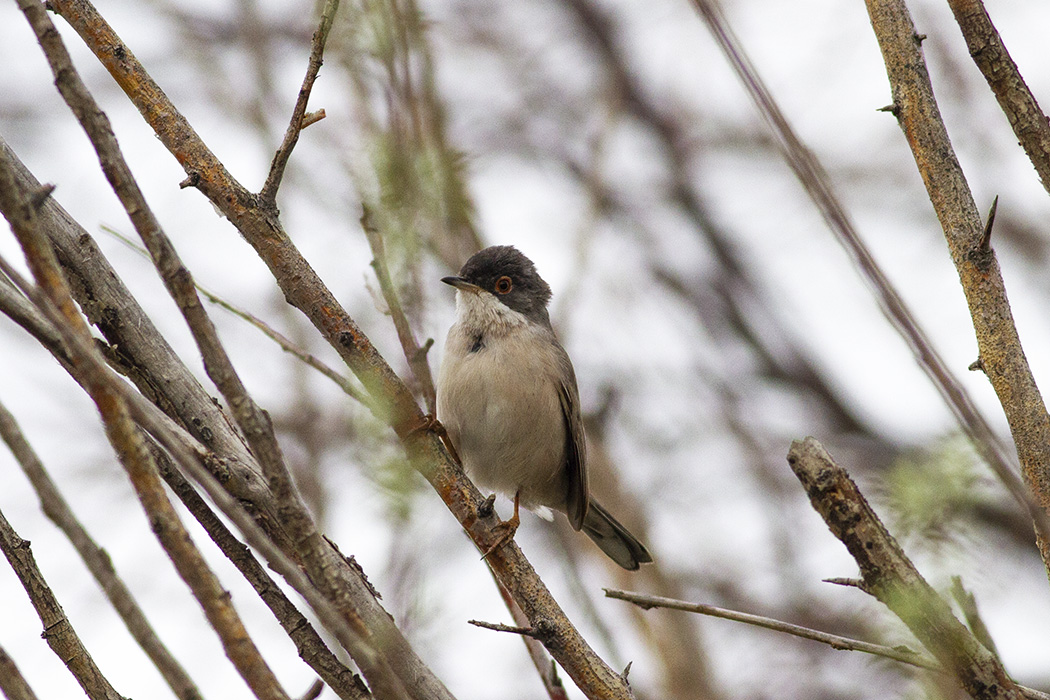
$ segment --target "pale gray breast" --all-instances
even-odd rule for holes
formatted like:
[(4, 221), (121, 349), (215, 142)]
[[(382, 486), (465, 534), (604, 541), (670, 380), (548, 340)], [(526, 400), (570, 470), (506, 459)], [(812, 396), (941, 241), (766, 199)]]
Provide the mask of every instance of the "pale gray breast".
[(521, 503), (527, 507), (543, 505), (563, 510), (567, 488), (564, 468), (565, 422), (559, 397), (560, 375), (559, 356), (550, 343), (549, 331), (532, 326), (522, 326), (510, 329), (504, 334), (481, 338), (457, 323), (450, 330), (438, 381), (438, 417), (448, 430), (469, 474), (484, 488), (495, 489), (511, 496), (521, 488)]

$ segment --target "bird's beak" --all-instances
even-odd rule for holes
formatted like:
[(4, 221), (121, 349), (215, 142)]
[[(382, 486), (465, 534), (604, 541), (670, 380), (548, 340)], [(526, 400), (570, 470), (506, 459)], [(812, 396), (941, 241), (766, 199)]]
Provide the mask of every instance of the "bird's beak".
[(442, 282), (450, 285), (462, 291), (475, 293), (476, 294), (480, 292), (481, 288), (473, 284), (458, 276), (448, 276), (441, 279)]

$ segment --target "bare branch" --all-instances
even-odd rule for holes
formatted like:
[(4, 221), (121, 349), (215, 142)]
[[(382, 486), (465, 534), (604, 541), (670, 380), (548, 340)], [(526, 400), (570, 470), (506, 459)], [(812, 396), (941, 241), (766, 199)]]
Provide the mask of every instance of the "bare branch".
[(997, 647), (978, 610), (976, 600), (972, 593), (964, 587), (960, 576), (952, 576), (951, 594), (962, 611), (967, 624), (974, 635), (997, 659), (1001, 660)]
[(1050, 124), (1002, 41), (981, 0), (948, 0), (974, 62), (984, 75), (1021, 145), (1031, 161), (1044, 187), (1050, 193)]
[(820, 443), (812, 438), (793, 442), (788, 455), (788, 463), (806, 490), (814, 509), (822, 516), (832, 532), (844, 544), (859, 566), (866, 590), (900, 618), (938, 661), (972, 697), (978, 700), (997, 698), (1019, 699), (1022, 694), (995, 657), (953, 615), (949, 606), (921, 576), (879, 519), (846, 472), (835, 463)]
[[(418, 429), (428, 423), (408, 390), (294, 246), (273, 211), (258, 206), (255, 198), (234, 180), (89, 2), (82, 0), (53, 0), (52, 5), (59, 11), (118, 82), (163, 143), (181, 163), (198, 188), (233, 223), (270, 269), (288, 301), (307, 315), (376, 400), (378, 416), (393, 428), (404, 444), (412, 465), (428, 479), (481, 551), (487, 551), (500, 540), (495, 515), (481, 517), (478, 511), (484, 499), (449, 457), (436, 433)], [(533, 623), (542, 617), (551, 625), (549, 650), (586, 695), (629, 699), (631, 692), (623, 678), (600, 659), (567, 618), (514, 542), (493, 553), (487, 561)], [(398, 675), (420, 682), (417, 667)], [(401, 666), (407, 656), (391, 653), (388, 660)], [(387, 643), (401, 635), (378, 634)], [(113, 46), (121, 47), (119, 60), (114, 54)], [(423, 680), (437, 684), (430, 675)]]
[(887, 658), (924, 669), (943, 672), (942, 667), (934, 660), (907, 648), (886, 646), (840, 636), (763, 616), (736, 611), (700, 603), (694, 603), (668, 598), (605, 588), (606, 597), (632, 602), (643, 609), (664, 608), (696, 613), (743, 623), (820, 642), (838, 650), (858, 651)]
[[(370, 696), (360, 679), (331, 652), (305, 616), (301, 614), (263, 567), (212, 511), (204, 500), (173, 465), (167, 455), (158, 449), (155, 453), (161, 476), (224, 554), (241, 573), (271, 611), (294, 644), (301, 658), (317, 672), (328, 686), (343, 700), (362, 700)], [(237, 508), (238, 517), (233, 519), (240, 525), (246, 521), (256, 534), (253, 540), (265, 539), (258, 527)], [(295, 589), (301, 586), (313, 590), (301, 575), (299, 583), (290, 581)], [(287, 560), (283, 565), (273, 567), (279, 572), (295, 567)], [(303, 595), (311, 602), (310, 595)], [(323, 620), (329, 622), (329, 616)]]
[(159, 638), (123, 581), (117, 574), (107, 553), (95, 543), (73, 512), (21, 431), (13, 415), (0, 402), (0, 436), (7, 445), (36, 491), (43, 511), (67, 536), (136, 641), (153, 663), (176, 696), (182, 700), (201, 700), (200, 692), (188, 674)]
[[(1044, 515), (1050, 511), (1050, 419), (1021, 345), (994, 250), (981, 248), (983, 223), (942, 121), (921, 49), (918, 35), (904, 0), (866, 0), (869, 16), (887, 68), (897, 118), (907, 140), (945, 236), (967, 300), (976, 335), (981, 367), (993, 386), (1003, 408), (1020, 458), (1023, 476)], [(1050, 529), (1045, 527), (1045, 517), (1036, 517), (1038, 528), (1037, 542), (1045, 565), (1050, 573)]]
[(362, 228), (369, 243), (373, 256), (372, 266), (379, 282), (380, 288), (387, 305), (406, 359), (423, 397), (428, 414), (435, 415), (436, 393), (427, 355), (430, 344), (421, 347), (418, 343), (407, 316), (404, 311), (389, 271), (382, 234), (377, 227), (369, 210), (366, 205), (361, 220)]
[[(220, 639), (228, 656), (242, 677), (260, 700), (284, 700), (287, 696), (251, 641), (228, 597), (188, 535), (167, 497), (141, 434), (130, 418), (126, 404), (112, 386), (93, 345), (86, 321), (75, 306), (50, 244), (40, 231), (32, 195), (16, 187), (12, 164), (5, 158), (0, 158), (0, 206), (22, 248), (39, 288), (21, 288), (51, 320), (73, 353), (73, 365), (82, 375), (89, 394), (99, 410), (109, 439), (128, 475), (155, 533), (179, 574), (188, 585)], [(25, 3), (24, 11), (37, 23), (44, 12), (43, 6)], [(50, 33), (41, 28), (37, 36), (58, 37), (52, 25)], [(4, 270), (12, 279), (13, 270)]]
[(79, 638), (36, 564), (27, 541), (21, 540), (0, 511), (0, 547), (25, 589), (43, 625), (43, 636), (49, 646), (70, 671), (91, 700), (123, 700), (122, 696), (115, 690), (99, 669)]
[[(694, 4), (757, 107), (770, 126), (787, 161), (834, 234), (853, 259), (873, 289), (880, 309), (910, 348), (918, 363), (939, 393), (972, 443), (1018, 503), (1028, 512), (1043, 536), (1050, 536), (1050, 517), (1036, 502), (1017, 474), (1005, 448), (960, 382), (956, 379), (912, 312), (862, 240), (840, 200), (827, 173), (811, 149), (805, 147), (750, 61), (716, 4), (710, 0), (692, 0)], [(896, 104), (889, 109), (895, 113)]]
[(263, 206), (276, 208), (276, 196), (286, 167), (292, 151), (298, 140), (301, 130), (324, 117), (324, 109), (307, 116), (306, 109), (313, 86), (323, 62), (324, 48), (339, 5), (339, 0), (326, 0), (321, 12), (320, 24), (313, 35), (308, 67), (294, 107), (291, 119), (283, 140), (272, 161), (269, 173), (259, 196)]
[(18, 669), (14, 661), (4, 649), (0, 646), (0, 690), (8, 700), (38, 700), (36, 695)]
[[(276, 509), (259, 467), (223, 413), (182, 364), (99, 251), (92, 238), (60, 207), (50, 199), (42, 211), (48, 233), (68, 272), (81, 286), (79, 301), (110, 341), (121, 350), (120, 359), (132, 363), (132, 378), (145, 396), (151, 396), (194, 434), (195, 440), (160, 417), (158, 409), (120, 380), (111, 385), (128, 403), (136, 420), (149, 431), (236, 524), (251, 544), (310, 604), (328, 629), (349, 649), (364, 649), (349, 624), (309, 581), (284, 552), (292, 547), (286, 534), (277, 523)], [(361, 576), (333, 550), (327, 568), (353, 596), (357, 613), (376, 637), (385, 641), (403, 676), (413, 680), (420, 696), (451, 697), (404, 639)], [(40, 186), (4, 143), (0, 140), (0, 156), (14, 163), (19, 188)], [(202, 443), (216, 448), (215, 456), (201, 447)], [(252, 505), (251, 517), (244, 511), (243, 503)], [(155, 382), (158, 376), (168, 377), (169, 381)]]

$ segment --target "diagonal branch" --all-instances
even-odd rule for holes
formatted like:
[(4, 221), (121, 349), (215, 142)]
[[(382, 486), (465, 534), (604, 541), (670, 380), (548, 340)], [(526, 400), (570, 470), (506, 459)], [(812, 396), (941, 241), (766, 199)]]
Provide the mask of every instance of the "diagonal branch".
[(36, 491), (43, 511), (68, 538), (136, 641), (180, 700), (201, 700), (201, 695), (194, 682), (157, 635), (129, 590), (115, 570), (108, 555), (93, 539), (77, 518), (31, 446), (25, 438), (14, 417), (0, 402), (0, 438), (5, 442)]
[[(891, 647), (824, 632), (763, 616), (751, 614), (704, 604), (613, 589), (604, 589), (607, 597), (627, 601), (644, 609), (663, 608), (696, 613), (748, 624), (823, 643), (837, 650), (859, 651), (940, 673), (948, 673), (935, 661), (902, 646)], [(1050, 700), (1050, 694), (1030, 688), (1017, 686), (1028, 700)]]
[(607, 597), (632, 603), (644, 609), (663, 608), (695, 613), (743, 623), (823, 643), (840, 650), (858, 651), (887, 658), (924, 669), (943, 672), (941, 666), (934, 660), (906, 648), (885, 646), (832, 634), (763, 616), (731, 610), (701, 603), (693, 603), (660, 596), (647, 595), (605, 588)]
[(815, 510), (822, 516), (832, 533), (844, 544), (859, 566), (863, 582), (863, 589), (885, 605), (906, 624), (915, 636), (972, 697), (978, 700), (1005, 699), (1018, 700), (1023, 696), (999, 662), (952, 613), (951, 608), (923, 578), (879, 519), (844, 469), (837, 465), (819, 442), (812, 438), (793, 442), (788, 455), (788, 463), (806, 491)]
[(953, 374), (926, 334), (919, 322), (866, 246), (841, 202), (823, 165), (801, 141), (754, 67), (716, 4), (710, 0), (693, 0), (694, 4), (757, 107), (771, 128), (788, 163), (836, 237), (851, 256), (873, 290), (880, 309), (907, 344), (916, 360), (951, 411), (963, 431), (1017, 502), (1028, 512), (1044, 537), (1050, 537), (1050, 516), (1037, 504), (1021, 479), (1005, 448), (964, 387)]
[(373, 255), (372, 265), (379, 283), (381, 292), (386, 303), (407, 361), (421, 393), (428, 413), (435, 414), (436, 392), (427, 356), (432, 340), (420, 347), (417, 341), (392, 279), (387, 261), (383, 235), (377, 226), (369, 209), (366, 205), (361, 220), (362, 228), (366, 236)]
[[(376, 414), (400, 436), (413, 466), (426, 477), (481, 551), (487, 551), (500, 540), (495, 515), (479, 515), (484, 499), (449, 456), (436, 433), (418, 428), (429, 425), (408, 389), (294, 246), (273, 210), (258, 206), (258, 199), (237, 183), (90, 3), (85, 0), (51, 0), (53, 4), (115, 78), (166, 147), (180, 161), (193, 183), (236, 227), (269, 268), (288, 301), (303, 312), (339, 354), (377, 402)], [(545, 646), (588, 697), (630, 698), (632, 694), (624, 678), (602, 661), (570, 622), (516, 544), (512, 542), (494, 552), (486, 561), (506, 586), (534, 626), (541, 618), (545, 624)], [(400, 665), (415, 654), (390, 654), (390, 662)], [(404, 670), (403, 678), (418, 680), (417, 669)], [(380, 638), (389, 643), (396, 628), (390, 624), (390, 635), (380, 634)], [(431, 675), (425, 681), (438, 683)]]
[(84, 646), (36, 564), (28, 542), (20, 538), (0, 511), (0, 547), (26, 591), (43, 625), (43, 636), (49, 646), (68, 668), (91, 700), (124, 700), (104, 676)]
[(8, 700), (38, 700), (36, 695), (17, 667), (14, 661), (4, 649), (0, 646), (0, 690)]
[(6, 158), (0, 158), (0, 207), (21, 247), (38, 286), (31, 286), (10, 269), (3, 270), (53, 323), (72, 352), (72, 362), (100, 413), (106, 433), (151, 523), (152, 529), (181, 577), (190, 589), (218, 636), (228, 657), (244, 680), (260, 700), (286, 700), (287, 696), (248, 635), (228, 596), (194, 544), (169, 500), (141, 433), (131, 419), (126, 403), (110, 382), (85, 320), (76, 307), (49, 242), (39, 229), (37, 210), (44, 201), (36, 194), (16, 187), (13, 164)]
[(948, 0), (967, 45), (971, 56), (987, 81), (1021, 145), (1036, 170), (1045, 189), (1050, 193), (1050, 124), (1002, 41), (981, 0)]
[[(991, 382), (1006, 416), (1021, 463), (1022, 475), (1044, 513), (1050, 513), (1050, 417), (1024, 354), (994, 250), (983, 242), (984, 225), (941, 118), (921, 49), (921, 43), (904, 0), (866, 0), (869, 16), (885, 62), (893, 96), (893, 111), (907, 140), (945, 236), (964, 291), (975, 330), (979, 354), (979, 366)], [(1037, 542), (1045, 565), (1050, 573), (1050, 535), (1041, 528), (1037, 532)]]

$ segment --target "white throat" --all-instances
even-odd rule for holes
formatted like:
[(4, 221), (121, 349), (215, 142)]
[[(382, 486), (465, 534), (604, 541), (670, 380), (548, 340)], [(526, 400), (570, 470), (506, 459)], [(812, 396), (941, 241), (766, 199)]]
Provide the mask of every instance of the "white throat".
[(501, 302), (492, 294), (486, 291), (477, 292), (457, 290), (456, 296), (457, 316), (457, 322), (468, 329), (500, 334), (515, 328), (528, 325), (529, 321), (523, 314), (510, 308)]

